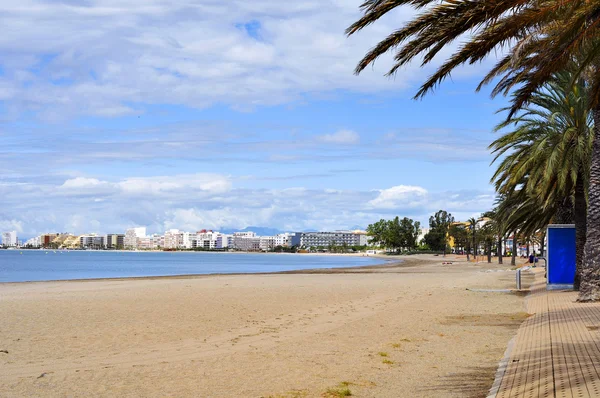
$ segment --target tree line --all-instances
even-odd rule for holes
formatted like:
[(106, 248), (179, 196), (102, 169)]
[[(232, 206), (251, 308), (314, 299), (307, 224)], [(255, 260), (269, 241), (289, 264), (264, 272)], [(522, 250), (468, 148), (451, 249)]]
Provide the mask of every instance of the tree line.
[(370, 238), (370, 243), (376, 245), (398, 252), (411, 251), (418, 249), (446, 252), (448, 247), (448, 234), (450, 225), (455, 221), (451, 214), (444, 210), (440, 210), (430, 217), (429, 222), (429, 229), (420, 243), (418, 239), (422, 231), (420, 222), (406, 217), (402, 218), (396, 217), (391, 220), (382, 219), (367, 226), (367, 233)]
[[(518, 242), (544, 241), (544, 231), (549, 223), (574, 223), (576, 230), (576, 272), (575, 287), (580, 290), (578, 301), (600, 301), (600, 50), (600, 1), (560, 1), (508, 0), (471, 2), (422, 0), (417, 2), (407, 0), (385, 1), (366, 0), (361, 7), (364, 14), (345, 31), (350, 36), (401, 6), (407, 5), (420, 9), (413, 17), (373, 47), (358, 63), (355, 72), (359, 73), (388, 51), (395, 51), (394, 62), (388, 74), (398, 73), (408, 63), (418, 60), (424, 67), (459, 37), (465, 39), (420, 87), (415, 96), (419, 98), (429, 93), (461, 65), (478, 63), (491, 56), (500, 56), (476, 89), (493, 83), (492, 95), (510, 96), (509, 106), (500, 110), (506, 117), (496, 130), (503, 134), (490, 145), (497, 169), (492, 179), (497, 191), (497, 201), (487, 218), (495, 245), (500, 250), (502, 241), (509, 236), (513, 237), (513, 253)], [(471, 239), (477, 241), (477, 232), (474, 228)]]

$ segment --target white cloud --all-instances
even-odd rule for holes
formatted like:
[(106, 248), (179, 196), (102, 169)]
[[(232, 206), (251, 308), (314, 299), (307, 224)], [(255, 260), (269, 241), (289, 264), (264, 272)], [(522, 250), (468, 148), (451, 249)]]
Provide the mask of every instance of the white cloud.
[[(75, 195), (121, 194), (128, 196), (157, 196), (176, 195), (182, 192), (187, 193), (193, 192), (197, 194), (203, 193), (218, 194), (226, 192), (232, 187), (229, 177), (217, 174), (205, 173), (197, 174), (190, 174), (167, 176), (145, 177), (130, 177), (117, 182), (102, 181), (95, 178), (78, 177), (66, 180), (59, 188), (60, 194)], [(98, 203), (102, 198), (95, 198)]]
[[(73, 178), (53, 184), (46, 181), (35, 184), (6, 183), (0, 186), (0, 194), (3, 198), (3, 206), (0, 212), (0, 230), (17, 230), (23, 237), (51, 231), (68, 231), (78, 234), (90, 232), (105, 233), (121, 232), (130, 226), (146, 225), (151, 233), (173, 228), (192, 231), (204, 228), (243, 228), (250, 225), (267, 226), (289, 231), (346, 229), (357, 225), (364, 227), (380, 218), (407, 217), (420, 221), (425, 225), (430, 215), (440, 209), (449, 210), (458, 220), (488, 210), (494, 199), (484, 197), (485, 191), (431, 192), (422, 187), (402, 185), (376, 191), (333, 189), (309, 189), (304, 187), (275, 189), (234, 188), (225, 175), (201, 174), (170, 177), (130, 177), (114, 183), (90, 177)], [(135, 183), (135, 189), (126, 190), (122, 186)], [(64, 185), (72, 187), (65, 190)]]
[(18, 4), (0, 3), (0, 20), (5, 32), (0, 39), (3, 73), (0, 77), (0, 98), (9, 101), (10, 110), (35, 112), (46, 118), (66, 118), (83, 113), (107, 117), (136, 113), (131, 103), (178, 104), (199, 108), (218, 103), (240, 108), (302, 100), (307, 93), (334, 93), (340, 90), (369, 93), (403, 89), (430, 73), (430, 68), (421, 69), (418, 63), (408, 66), (393, 81), (383, 76), (393, 60), (388, 54), (358, 77), (353, 75), (354, 66), (373, 45), (394, 30), (414, 12), (407, 8), (398, 9), (357, 35), (347, 38), (343, 30), (359, 17), (361, 0), (343, 1), (324, 1), (308, 0), (294, 6), (274, 0), (242, 1), (199, 0), (176, 3), (159, 0), (137, 1), (91, 0), (81, 5), (76, 3), (59, 5), (49, 1), (24, 0)]
[(399, 185), (386, 189), (380, 190), (378, 196), (374, 199), (368, 202), (371, 207), (381, 209), (409, 208), (413, 207), (422, 206), (427, 197), (428, 193), (424, 188), (416, 186), (411, 186)]
[(317, 137), (318, 140), (322, 142), (336, 144), (357, 144), (360, 140), (359, 134), (353, 131), (347, 130), (340, 130), (334, 133), (322, 135)]
[(228, 177), (216, 174), (202, 173), (198, 174), (137, 178), (129, 178), (117, 183), (118, 188), (125, 194), (140, 195), (151, 195), (170, 194), (177, 193), (182, 191), (187, 192), (191, 191), (215, 193), (223, 193), (227, 191), (231, 188), (231, 183)]
[(66, 189), (84, 189), (96, 187), (107, 183), (94, 178), (77, 177), (75, 178), (66, 180), (61, 186), (61, 188)]

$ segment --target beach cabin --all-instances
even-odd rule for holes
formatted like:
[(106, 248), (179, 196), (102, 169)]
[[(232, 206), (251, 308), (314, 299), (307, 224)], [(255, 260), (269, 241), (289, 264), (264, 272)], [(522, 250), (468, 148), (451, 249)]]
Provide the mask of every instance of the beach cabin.
[(576, 252), (575, 247), (576, 243), (575, 232), (575, 228), (573, 224), (550, 224), (547, 229), (547, 290), (562, 289), (572, 289), (574, 281), (576, 265)]

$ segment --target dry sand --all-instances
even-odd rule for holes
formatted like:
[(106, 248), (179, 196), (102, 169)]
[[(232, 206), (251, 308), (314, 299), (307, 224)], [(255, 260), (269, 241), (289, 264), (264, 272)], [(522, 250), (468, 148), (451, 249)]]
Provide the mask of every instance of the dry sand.
[[(522, 295), (474, 292), (466, 288), (514, 288), (514, 272), (484, 272), (509, 269), (508, 265), (469, 264), (454, 257), (419, 256), (406, 258), (405, 264), (354, 270), (319, 271), (293, 274), (249, 275), (0, 284), (0, 349), (9, 353), (0, 352), (0, 397), (42, 396), (239, 397), (320, 397), (347, 387), (355, 397), (445, 397), (484, 396), (492, 384), (497, 364), (525, 315)], [(451, 265), (442, 265), (442, 261), (456, 261)]]

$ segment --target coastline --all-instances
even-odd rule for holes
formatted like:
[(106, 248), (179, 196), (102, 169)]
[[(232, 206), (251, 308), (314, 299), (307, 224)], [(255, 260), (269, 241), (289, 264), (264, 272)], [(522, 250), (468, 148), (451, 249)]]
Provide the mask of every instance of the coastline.
[[(10, 281), (4, 282), (0, 281), (0, 286), (10, 284), (38, 284), (48, 282), (82, 282), (105, 281), (138, 280), (179, 279), (192, 279), (232, 275), (266, 275), (289, 274), (331, 274), (354, 273), (366, 273), (385, 268), (391, 268), (403, 265), (408, 266), (412, 263), (409, 259), (406, 265), (406, 259), (392, 258), (395, 257), (408, 257), (406, 256), (370, 255), (361, 255), (361, 253), (331, 253), (327, 254), (319, 253), (268, 253), (246, 252), (228, 252), (232, 254), (278, 254), (301, 255), (324, 256), (369, 257), (385, 261), (381, 264), (349, 266), (343, 267), (317, 268), (311, 268), (266, 272), (241, 272), (221, 273), (217, 272), (213, 273), (196, 273), (169, 275), (134, 276), (116, 277), (81, 278), (65, 279), (52, 279), (37, 281)], [(109, 251), (109, 253), (122, 252), (129, 252), (127, 251)], [(91, 251), (94, 252), (106, 252), (104, 251)], [(211, 253), (209, 252), (197, 252), (200, 253)], [(177, 253), (175, 252), (165, 252), (168, 253)]]
[[(355, 397), (397, 397), (397, 391), (411, 391), (412, 397), (445, 397), (483, 394), (491, 387), (497, 365), (522, 318), (523, 298), (513, 294), (476, 293), (467, 288), (503, 289), (514, 285), (514, 272), (485, 272), (489, 270), (506, 271), (507, 266), (468, 263), (457, 257), (409, 256), (405, 262), (355, 269), (303, 271), (282, 273), (205, 275), (189, 277), (161, 277), (3, 284), (0, 290), (1, 348), (9, 353), (0, 355), (3, 371), (0, 396), (120, 396), (303, 397), (318, 397), (345, 381)], [(444, 259), (455, 263), (443, 266)]]

